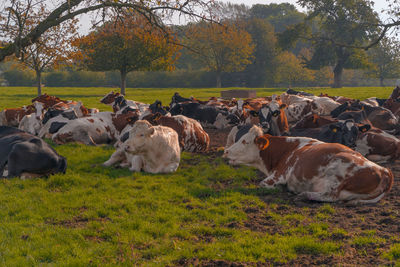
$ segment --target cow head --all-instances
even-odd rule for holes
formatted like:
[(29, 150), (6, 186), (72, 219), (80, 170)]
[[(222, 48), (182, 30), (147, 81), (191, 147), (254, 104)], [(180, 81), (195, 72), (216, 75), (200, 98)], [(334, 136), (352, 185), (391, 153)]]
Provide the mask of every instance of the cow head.
[(60, 157), (59, 160), (57, 168), (57, 171), (55, 172), (60, 172), (64, 174), (66, 173), (67, 166), (67, 162), (66, 158), (62, 157), (64, 156), (58, 156)]
[(44, 114), (42, 122), (43, 125), (47, 123), (50, 119), (55, 117), (63, 113), (63, 111), (61, 110), (54, 109), (50, 108), (50, 110), (49, 108), (45, 114)]
[[(257, 163), (260, 159), (260, 152), (261, 142), (259, 142), (258, 137), (263, 135), (263, 132), (261, 128), (255, 125), (249, 130), (249, 132), (245, 134), (236, 142), (231, 146), (229, 148), (225, 149), (223, 157), (229, 159), (229, 163), (233, 165), (242, 164), (250, 165)], [(264, 148), (267, 144), (262, 144)]]
[(147, 148), (147, 144), (151, 138), (155, 131), (155, 129), (148, 121), (140, 120), (134, 124), (132, 128), (129, 132), (129, 137), (125, 142), (125, 151), (129, 153), (136, 154), (141, 152), (145, 152)]
[(107, 105), (111, 105), (111, 107), (114, 103), (116, 97), (120, 95), (120, 93), (116, 92), (115, 94), (112, 90), (111, 92), (105, 95), (100, 101), (100, 103), (106, 104)]
[(157, 99), (154, 103), (149, 106), (149, 108), (153, 114), (158, 113), (160, 113), (161, 115), (165, 115), (168, 113), (164, 108), (163, 109), (162, 102), (158, 100)]
[(127, 106), (127, 102), (124, 96), (122, 95), (118, 95), (120, 96), (115, 97), (113, 105), (113, 108), (114, 112), (118, 111), (122, 109)]
[(267, 132), (272, 135), (277, 136), (278, 136), (282, 134), (280, 128), (279, 130), (278, 120), (280, 116), (283, 109), (286, 108), (286, 104), (281, 104), (277, 101), (272, 101), (267, 105), (263, 105), (261, 109), (257, 112), (253, 111), (249, 111), (252, 116), (258, 116), (260, 126), (263, 128), (264, 132)]
[(372, 127), (368, 124), (367, 124), (359, 126), (352, 120), (348, 120), (330, 124), (328, 127), (328, 131), (330, 131), (330, 133), (324, 133), (330, 135), (331, 137), (330, 139), (332, 143), (340, 143), (346, 146), (351, 147), (355, 147), (357, 138), (360, 131), (363, 132), (369, 131), (368, 130)]

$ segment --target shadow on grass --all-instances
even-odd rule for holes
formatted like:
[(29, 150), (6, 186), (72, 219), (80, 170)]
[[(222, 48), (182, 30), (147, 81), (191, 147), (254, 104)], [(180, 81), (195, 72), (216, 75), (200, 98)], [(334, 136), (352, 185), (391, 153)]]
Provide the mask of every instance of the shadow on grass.
[(276, 194), (277, 193), (282, 191), (278, 189), (256, 188), (248, 188), (238, 187), (236, 188), (231, 188), (224, 190), (219, 190), (211, 188), (205, 188), (189, 190), (189, 193), (193, 196), (200, 199), (217, 198), (224, 196), (231, 193), (240, 193), (246, 195), (251, 195), (260, 197), (263, 196)]

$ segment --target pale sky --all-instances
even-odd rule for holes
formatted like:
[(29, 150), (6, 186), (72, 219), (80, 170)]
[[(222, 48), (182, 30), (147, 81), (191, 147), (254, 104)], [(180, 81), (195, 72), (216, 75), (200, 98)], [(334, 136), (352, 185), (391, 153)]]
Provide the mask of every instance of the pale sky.
[[(282, 3), (290, 3), (296, 6), (299, 10), (304, 11), (306, 10), (301, 9), (299, 5), (296, 4), (297, 0), (218, 0), (226, 3), (230, 2), (236, 4), (245, 4), (249, 6), (251, 6), (255, 4), (261, 4)], [(375, 10), (379, 15), (383, 21), (383, 22), (387, 22), (388, 18), (388, 16), (382, 11), (388, 8), (386, 0), (376, 0), (374, 1), (375, 3), (374, 8)], [(80, 25), (81, 23), (80, 31), (83, 35), (89, 32), (91, 24), (90, 19), (88, 15), (82, 15), (80, 19)], [(180, 22), (175, 22), (178, 23)]]

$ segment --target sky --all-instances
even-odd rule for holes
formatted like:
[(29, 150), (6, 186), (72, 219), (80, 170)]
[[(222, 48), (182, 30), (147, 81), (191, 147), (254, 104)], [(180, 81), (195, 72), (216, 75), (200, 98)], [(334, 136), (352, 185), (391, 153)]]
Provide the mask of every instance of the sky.
[[(249, 6), (251, 6), (255, 4), (261, 4), (282, 3), (290, 3), (296, 6), (299, 10), (304, 11), (306, 11), (297, 4), (296, 5), (297, 0), (218, 0), (225, 3), (230, 2), (236, 4), (245, 4)], [(379, 15), (383, 21), (383, 22), (387, 22), (388, 18), (383, 11), (383, 10), (387, 9), (387, 4), (386, 0), (377, 0), (373, 1), (375, 2), (374, 8), (375, 10)], [(91, 24), (90, 21), (90, 17), (86, 15), (82, 16), (81, 15), (80, 22), (81, 26), (80, 29), (80, 33), (82, 34), (86, 34), (89, 32)]]

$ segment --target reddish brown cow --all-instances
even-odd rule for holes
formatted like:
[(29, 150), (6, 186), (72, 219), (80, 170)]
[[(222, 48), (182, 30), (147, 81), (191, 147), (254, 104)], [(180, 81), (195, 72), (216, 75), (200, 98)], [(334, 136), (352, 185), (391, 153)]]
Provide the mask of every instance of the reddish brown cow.
[(32, 103), (36, 101), (40, 102), (44, 104), (44, 109), (47, 109), (61, 102), (63, 103), (67, 103), (69, 101), (63, 100), (55, 96), (50, 96), (45, 93), (46, 94), (44, 94), (32, 99)]
[(341, 144), (320, 142), (314, 139), (299, 137), (278, 137), (267, 135), (262, 135), (262, 130), (258, 127), (254, 126), (251, 130), (225, 151), (224, 157), (230, 158), (230, 164), (243, 164), (256, 167), (268, 176), (260, 184), (265, 187), (272, 188), (279, 184), (286, 184), (289, 190), (308, 200), (331, 202), (342, 201), (353, 203), (376, 203), (391, 189), (393, 182), (393, 175), (391, 171), (368, 160), (360, 154)]
[(170, 116), (164, 116), (158, 113), (146, 116), (144, 119), (155, 125), (167, 126), (173, 129), (178, 133), (180, 146), (183, 150), (191, 152), (203, 152), (208, 150), (210, 143), (210, 139), (207, 133), (203, 129), (200, 123), (193, 119), (186, 117), (182, 115)]
[(26, 106), (19, 108), (4, 109), (4, 110), (0, 112), (0, 125), (5, 126), (7, 126), (18, 127), (20, 122), (25, 115), (33, 114), (36, 110), (33, 104), (28, 106)]
[(383, 130), (377, 128), (373, 128), (368, 131), (360, 133), (356, 142), (355, 150), (359, 152), (364, 156), (373, 161), (377, 162), (381, 162), (392, 161), (400, 158), (400, 140), (394, 136), (383, 131)]
[(324, 116), (320, 116), (316, 114), (310, 114), (299, 121), (291, 128), (295, 129), (312, 128), (318, 128), (328, 124), (334, 123), (339, 121), (330, 117)]

